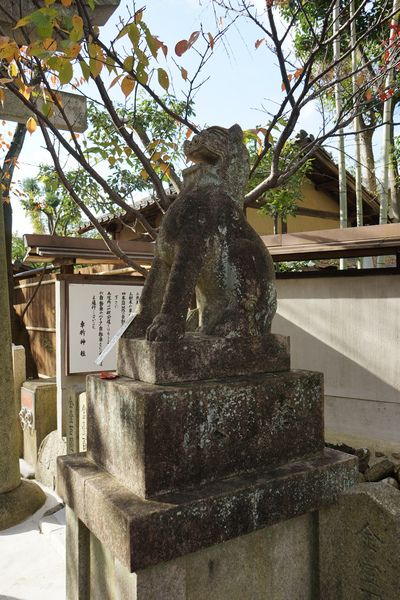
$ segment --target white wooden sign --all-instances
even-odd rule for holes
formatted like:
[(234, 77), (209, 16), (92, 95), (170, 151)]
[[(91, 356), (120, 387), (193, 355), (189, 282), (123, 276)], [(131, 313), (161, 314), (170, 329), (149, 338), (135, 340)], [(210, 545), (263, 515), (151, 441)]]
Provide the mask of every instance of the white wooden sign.
[(102, 371), (112, 371), (116, 369), (116, 346), (109, 352), (100, 365), (94, 364), (96, 360), (131, 314), (135, 311), (142, 289), (142, 285), (116, 284), (109, 282), (103, 283), (67, 283), (67, 374), (90, 373)]

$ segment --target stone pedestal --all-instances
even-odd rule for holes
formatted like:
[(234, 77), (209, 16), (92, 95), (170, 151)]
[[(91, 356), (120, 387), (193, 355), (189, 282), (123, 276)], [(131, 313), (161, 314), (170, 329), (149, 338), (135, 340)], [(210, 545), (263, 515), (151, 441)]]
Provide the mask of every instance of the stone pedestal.
[[(164, 343), (126, 340), (120, 350), (125, 356), (127, 342), (132, 360), (130, 375), (148, 377), (148, 383), (123, 376), (112, 381), (90, 376), (87, 383), (88, 417), (87, 452), (59, 458), (59, 492), (68, 506), (68, 599), (187, 600), (253, 598), (275, 598), (310, 600), (319, 596), (318, 565), (318, 511), (338, 501), (342, 493), (356, 482), (356, 458), (324, 448), (323, 425), (323, 385), (321, 373), (288, 370), (288, 341), (277, 336), (269, 358), (264, 362), (267, 346), (257, 341), (265, 371), (261, 374), (255, 356), (255, 345), (248, 343), (248, 361), (243, 357), (241, 375), (218, 378), (214, 374), (233, 362), (226, 341), (220, 353), (214, 348), (208, 372), (215, 378), (204, 379), (204, 365), (198, 368), (203, 380), (196, 376), (194, 347), (197, 341), (192, 338), (178, 346), (177, 354), (168, 358), (170, 369), (157, 362)], [(296, 563), (282, 571), (286, 584), (279, 583), (278, 571), (285, 555)], [(169, 382), (162, 385), (151, 382), (166, 378)], [(118, 365), (128, 365), (124, 355)], [(281, 588), (280, 596), (270, 593)], [(192, 371), (192, 381), (184, 381)]]

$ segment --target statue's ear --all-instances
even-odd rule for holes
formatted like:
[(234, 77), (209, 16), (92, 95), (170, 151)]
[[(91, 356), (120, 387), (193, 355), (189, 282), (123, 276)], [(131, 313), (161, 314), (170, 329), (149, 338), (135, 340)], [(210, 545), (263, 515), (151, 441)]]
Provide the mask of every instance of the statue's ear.
[(234, 140), (238, 142), (242, 142), (243, 140), (243, 132), (241, 128), (238, 124), (235, 124), (229, 129), (230, 135)]

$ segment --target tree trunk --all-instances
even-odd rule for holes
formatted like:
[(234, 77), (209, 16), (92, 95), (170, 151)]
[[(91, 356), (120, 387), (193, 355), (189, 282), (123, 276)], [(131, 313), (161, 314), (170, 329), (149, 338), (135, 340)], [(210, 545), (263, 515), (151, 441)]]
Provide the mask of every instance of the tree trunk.
[(361, 151), (362, 181), (364, 186), (371, 194), (376, 195), (377, 193), (377, 184), (375, 172), (375, 161), (372, 147), (373, 129), (369, 130), (360, 131)]
[[(389, 183), (390, 189), (389, 193), (391, 209), (392, 209), (391, 217), (393, 222), (400, 222), (400, 191), (398, 183), (399, 179), (399, 172), (398, 163), (392, 152), (391, 152), (389, 174)], [(391, 125), (390, 138), (390, 144), (392, 148), (394, 145), (394, 127), (395, 126)], [(392, 109), (392, 123), (393, 121), (393, 114), (397, 103), (393, 102)]]
[[(10, 201), (3, 201), (3, 206), (5, 246), (7, 270), (8, 292), (11, 320), (12, 343), (16, 345), (21, 345), (25, 348), (26, 358), (26, 369), (27, 377), (35, 379), (38, 377), (38, 371), (33, 357), (31, 352), (29, 335), (23, 322), (16, 312), (14, 306), (14, 285), (12, 261), (12, 209)], [(26, 125), (18, 124), (4, 162), (3, 169), (0, 169), (1, 180), (6, 189), (2, 191), (5, 198), (9, 200), (9, 187), (11, 182), (16, 160), (21, 152), (26, 132)], [(7, 178), (3, 177), (4, 172), (8, 174)]]

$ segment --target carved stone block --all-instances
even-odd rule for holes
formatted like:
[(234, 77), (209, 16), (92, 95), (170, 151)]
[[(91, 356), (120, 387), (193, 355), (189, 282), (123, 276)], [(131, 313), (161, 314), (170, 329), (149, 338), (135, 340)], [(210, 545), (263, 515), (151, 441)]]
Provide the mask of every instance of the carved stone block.
[(259, 373), (288, 371), (290, 367), (290, 349), (288, 337), (274, 334), (236, 339), (216, 338), (194, 334), (187, 334), (183, 339), (164, 342), (150, 342), (144, 339), (122, 339), (118, 340), (117, 370), (120, 375), (154, 384), (212, 379), (221, 377), (246, 376)]
[(91, 375), (87, 381), (88, 404), (88, 428), (87, 457), (113, 475), (135, 493), (145, 498), (214, 481), (263, 468), (270, 468), (307, 457), (315, 456), (323, 451), (324, 439), (322, 374), (300, 371), (289, 372), (159, 386), (122, 378), (110, 381)]

